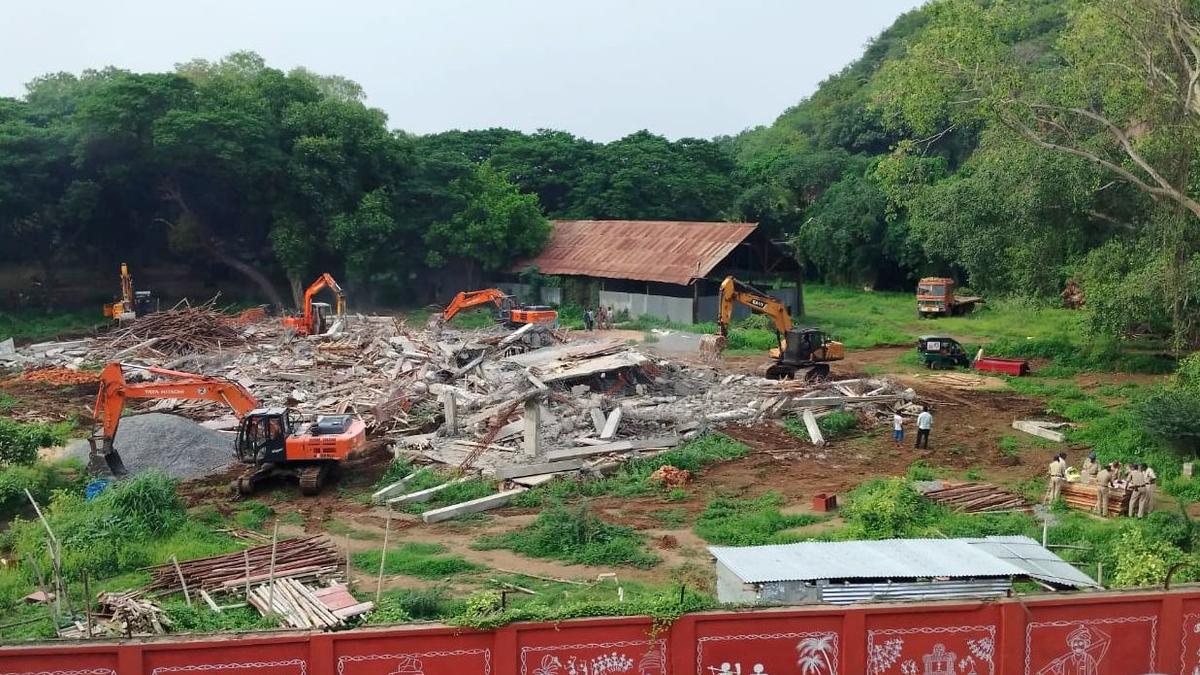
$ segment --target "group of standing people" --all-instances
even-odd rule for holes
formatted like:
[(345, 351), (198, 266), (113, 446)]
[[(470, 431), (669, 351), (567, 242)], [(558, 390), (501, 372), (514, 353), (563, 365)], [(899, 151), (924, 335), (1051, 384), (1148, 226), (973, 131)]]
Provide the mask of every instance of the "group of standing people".
[[(1122, 464), (1116, 461), (1106, 464), (1100, 464), (1094, 451), (1084, 461), (1081, 467), (1079, 481), (1081, 485), (1097, 485), (1097, 497), (1093, 512), (1104, 518), (1107, 514), (1108, 499), (1112, 489), (1126, 489), (1130, 497), (1127, 510), (1128, 517), (1144, 518), (1152, 509), (1153, 490), (1157, 482), (1156, 472), (1149, 465), (1142, 463), (1130, 464), (1122, 475)], [(1059, 452), (1049, 465), (1049, 481), (1044, 502), (1049, 505), (1059, 498), (1063, 485), (1067, 480), (1068, 465), (1065, 452)]]
[[(914, 447), (928, 449), (928, 441), (933, 422), (933, 417), (927, 406), (922, 406), (921, 412), (918, 414), (916, 422), (917, 430), (916, 441)], [(905, 437), (903, 416), (899, 412), (895, 412), (893, 418), (894, 440), (897, 448), (901, 447)]]
[(613, 325), (614, 312), (612, 307), (599, 306), (597, 309), (585, 308), (583, 316), (584, 326), (586, 331), (612, 329)]

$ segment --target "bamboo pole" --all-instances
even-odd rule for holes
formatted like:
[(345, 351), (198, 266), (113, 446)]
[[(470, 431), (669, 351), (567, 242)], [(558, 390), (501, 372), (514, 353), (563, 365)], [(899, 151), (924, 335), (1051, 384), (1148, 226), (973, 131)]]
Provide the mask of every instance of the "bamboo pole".
[(250, 584), (250, 576), (251, 578), (250, 569), (250, 561), (248, 549), (244, 549), (243, 554), (245, 574), (246, 581), (245, 586), (245, 592), (248, 598), (251, 589)]
[(274, 578), (276, 561), (276, 555), (278, 539), (278, 518), (274, 522), (269, 569), (269, 575), (268, 580), (269, 588), (268, 605), (273, 607), (273, 603), (275, 587), (275, 582)]
[(180, 581), (187, 605), (191, 607), (192, 603), (184, 575), (175, 554), (171, 554), (171, 559)]
[(93, 629), (91, 607), (92, 598), (90, 592), (90, 588), (87, 570), (83, 569), (81, 572), (84, 591), (84, 597), (85, 623), (87, 631), (86, 639), (91, 639), (93, 636)]
[(380, 563), (377, 580), (377, 584), (375, 596), (375, 602), (377, 606), (380, 601), (383, 576), (385, 568), (385, 564), (388, 548), (390, 530), (391, 514), (391, 509), (389, 509), (387, 515)]
[(61, 547), (59, 542), (38, 504), (27, 487), (24, 491), (33, 507), (48, 535), (51, 545), (50, 550), (52, 559), (54, 590), (54, 603), (57, 615), (61, 617), (63, 602), (67, 603), (68, 612), (72, 614), (69, 598), (64, 598), (65, 592), (65, 585), (62, 579), (61, 568)]

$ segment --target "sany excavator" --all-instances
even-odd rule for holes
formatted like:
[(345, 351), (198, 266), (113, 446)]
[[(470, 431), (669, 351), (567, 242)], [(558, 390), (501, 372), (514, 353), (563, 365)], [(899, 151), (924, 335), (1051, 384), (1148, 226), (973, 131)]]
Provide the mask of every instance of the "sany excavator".
[(150, 291), (134, 291), (132, 279), (127, 263), (121, 263), (120, 269), (121, 291), (121, 300), (103, 306), (103, 315), (117, 321), (129, 320), (158, 311), (158, 302)]
[(302, 422), (298, 413), (287, 408), (261, 408), (258, 400), (241, 384), (229, 379), (151, 367), (129, 366), (158, 377), (158, 381), (130, 382), (125, 379), (125, 365), (114, 362), (102, 369), (94, 413), (97, 425), (89, 441), (91, 452), (88, 468), (95, 473), (102, 472), (105, 465), (116, 476), (126, 475), (127, 471), (113, 443), (126, 402), (130, 399), (178, 399), (215, 401), (231, 408), (240, 421), (235, 444), (235, 455), (242, 462), (252, 466), (237, 479), (237, 490), (242, 494), (251, 494), (259, 482), (270, 477), (298, 477), (302, 494), (315, 496), (337, 464), (366, 445), (365, 423), (350, 415), (319, 416), (313, 423)]
[(558, 316), (556, 311), (548, 306), (530, 306), (517, 304), (512, 297), (497, 289), (480, 290), (459, 292), (441, 314), (434, 317), (439, 323), (449, 322), (458, 312), (477, 306), (492, 303), (497, 307), (497, 320), (511, 327), (517, 327), (528, 324), (539, 324), (553, 327), (557, 322)]
[[(829, 362), (844, 359), (843, 344), (828, 339), (820, 330), (812, 328), (795, 328), (787, 306), (775, 298), (729, 275), (720, 286), (719, 297), (718, 336), (706, 336), (707, 345), (702, 343), (702, 351), (721, 351), (727, 346), (728, 331), (735, 303), (744, 305), (754, 312), (764, 314), (771, 318), (779, 346), (768, 353), (775, 361), (767, 366), (765, 376), (769, 379), (792, 379), (800, 375), (806, 382), (828, 378), (830, 371)], [(715, 349), (711, 346), (715, 341)]]
[[(305, 291), (301, 316), (285, 316), (282, 321), (284, 327), (293, 329), (295, 333), (302, 336), (323, 334), (328, 330), (334, 318), (343, 316), (345, 312), (346, 296), (340, 286), (329, 273), (323, 273)], [(333, 309), (328, 303), (312, 302), (315, 295), (328, 288), (334, 293), (336, 305)]]

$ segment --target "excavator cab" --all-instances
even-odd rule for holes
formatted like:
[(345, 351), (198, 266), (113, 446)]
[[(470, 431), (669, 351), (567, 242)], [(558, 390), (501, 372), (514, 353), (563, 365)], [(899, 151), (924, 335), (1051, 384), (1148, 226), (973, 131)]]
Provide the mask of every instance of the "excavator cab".
[(254, 409), (244, 416), (239, 426), (235, 447), (238, 459), (244, 463), (257, 465), (269, 462), (283, 462), (286, 458), (286, 439), (299, 424), (299, 416), (294, 412), (283, 408)]
[(311, 334), (318, 335), (324, 334), (332, 324), (334, 315), (332, 307), (329, 303), (321, 302), (314, 302), (311, 304), (312, 310), (312, 326), (310, 326)]

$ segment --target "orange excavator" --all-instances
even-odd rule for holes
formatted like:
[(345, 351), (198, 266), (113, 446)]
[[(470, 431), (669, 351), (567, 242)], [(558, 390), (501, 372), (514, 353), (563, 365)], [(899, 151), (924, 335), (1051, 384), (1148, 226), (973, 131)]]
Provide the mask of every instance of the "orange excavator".
[[(305, 291), (301, 316), (285, 316), (282, 321), (284, 327), (293, 329), (298, 336), (317, 335), (325, 333), (335, 319), (345, 314), (346, 297), (344, 291), (329, 273), (323, 273)], [(314, 296), (326, 288), (334, 292), (336, 305), (332, 307), (327, 303), (313, 301)]]
[(128, 473), (114, 443), (122, 412), (128, 399), (174, 399), (214, 401), (229, 406), (240, 420), (235, 443), (235, 456), (250, 468), (238, 478), (236, 488), (242, 494), (251, 494), (261, 481), (270, 477), (298, 478), (302, 494), (315, 496), (338, 463), (366, 445), (366, 427), (361, 420), (350, 415), (318, 416), (314, 422), (302, 422), (299, 414), (287, 408), (261, 408), (258, 400), (240, 383), (226, 378), (200, 375), (152, 367), (130, 366), (159, 378), (155, 381), (131, 382), (126, 380), (124, 364), (112, 362), (102, 370), (94, 412), (97, 425), (89, 441), (91, 448), (88, 468), (96, 474), (106, 467), (113, 475), (120, 476)]
[(511, 327), (517, 327), (528, 324), (539, 324), (552, 327), (557, 323), (558, 317), (557, 312), (549, 306), (533, 306), (517, 304), (512, 297), (497, 289), (480, 290), (459, 292), (442, 313), (435, 318), (440, 322), (448, 322), (459, 312), (476, 306), (492, 303), (497, 307), (497, 320)]

